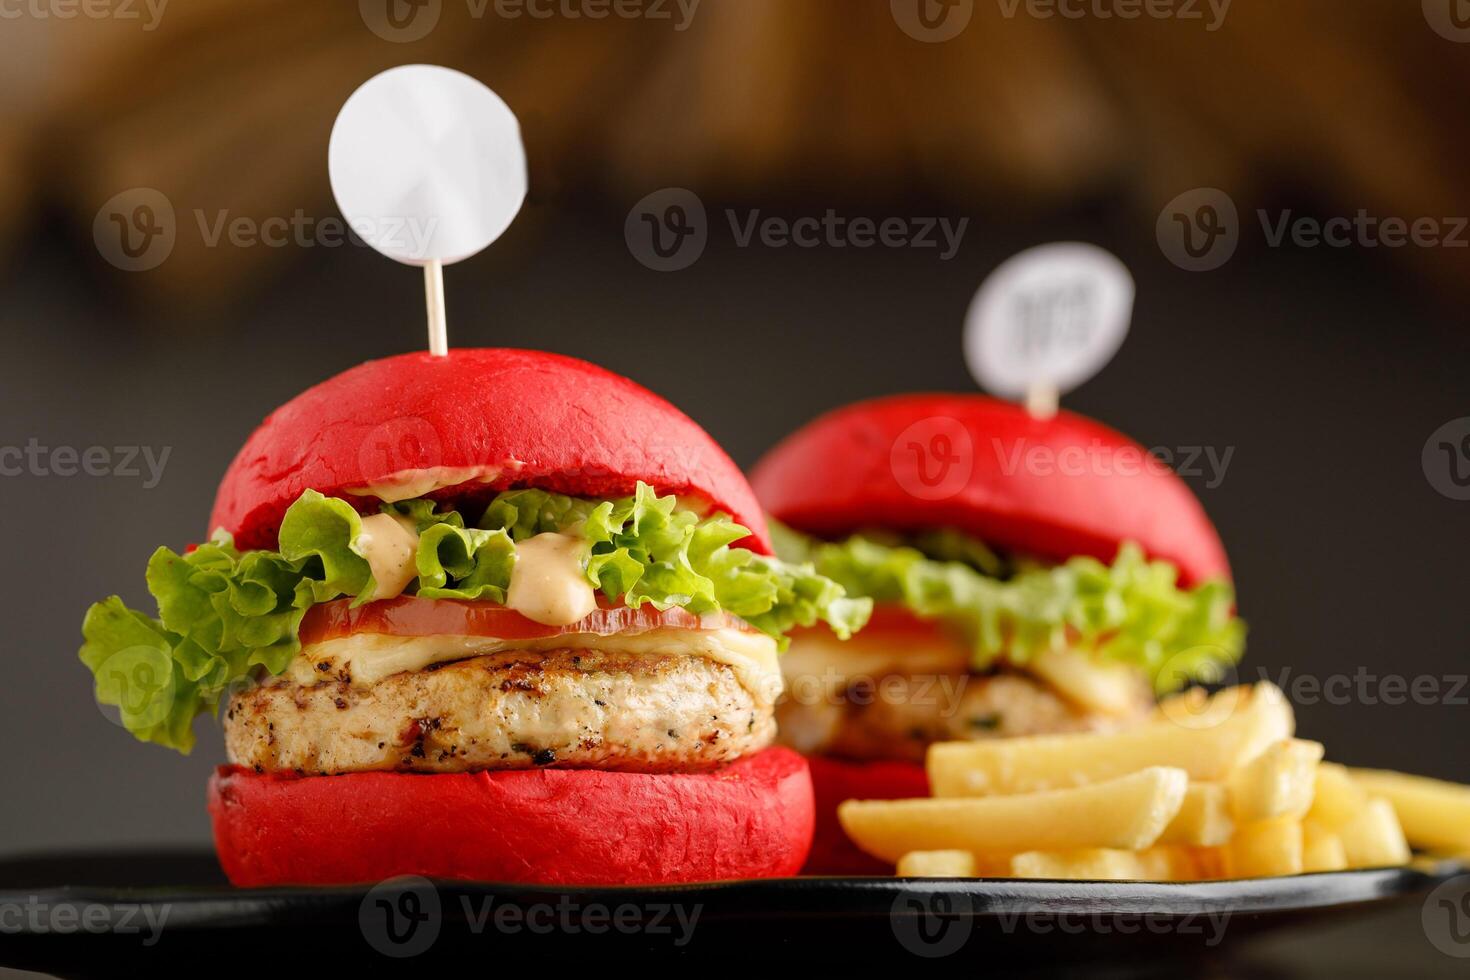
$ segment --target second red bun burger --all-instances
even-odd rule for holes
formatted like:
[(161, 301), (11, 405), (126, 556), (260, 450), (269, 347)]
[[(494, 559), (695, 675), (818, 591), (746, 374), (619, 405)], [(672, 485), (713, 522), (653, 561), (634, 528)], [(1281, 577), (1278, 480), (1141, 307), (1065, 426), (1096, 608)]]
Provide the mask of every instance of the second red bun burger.
[(822, 622), (844, 635), (863, 624), (870, 606), (810, 569), (771, 557), (765, 528), (745, 478), (706, 433), (671, 405), (628, 380), (573, 358), (521, 350), (455, 350), (444, 356), (412, 354), (366, 363), (309, 389), (268, 417), (230, 465), (214, 503), (211, 541), (181, 553), (160, 547), (147, 566), (157, 617), (133, 611), (113, 596), (88, 610), (82, 658), (134, 737), (187, 751), (196, 714), (220, 711), (229, 763), (210, 781), (209, 804), (220, 862), (235, 885), (368, 883), (401, 874), (555, 884), (666, 883), (795, 873), (807, 856), (814, 816), (806, 761), (772, 743), (781, 677), (775, 654), (788, 631)]
[(780, 443), (755, 467), (752, 482), (767, 512), (795, 533), (777, 533), (778, 550), (876, 602), (871, 625), (845, 644), (821, 629), (800, 630), (782, 661), (788, 687), (778, 712), (781, 740), (812, 757), (819, 823), (808, 872), (838, 874), (892, 872), (848, 843), (835, 817), (835, 805), (848, 798), (896, 798), (926, 795), (923, 759), (931, 742), (1124, 727), (1147, 716), (1156, 694), (1205, 678), (1239, 658), (1244, 638), (1223, 547), (1202, 507), (1183, 481), (1140, 445), (1095, 421), (1067, 413), (1039, 419), (1015, 405), (979, 395), (903, 395), (851, 405), (817, 419)]

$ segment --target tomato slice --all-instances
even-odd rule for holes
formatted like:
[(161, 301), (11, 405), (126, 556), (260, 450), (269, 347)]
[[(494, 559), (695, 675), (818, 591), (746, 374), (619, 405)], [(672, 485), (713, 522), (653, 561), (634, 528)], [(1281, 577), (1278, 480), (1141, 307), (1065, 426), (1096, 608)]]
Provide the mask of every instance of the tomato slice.
[(922, 619), (899, 603), (876, 603), (868, 623), (862, 632), (869, 633), (899, 634), (908, 633), (933, 633), (937, 627), (935, 621)]
[(401, 596), (353, 607), (348, 598), (315, 605), (306, 612), (299, 631), (302, 644), (311, 644), (359, 633), (373, 633), (406, 636), (454, 635), (491, 637), (516, 640), (544, 638), (569, 633), (609, 635), (665, 628), (692, 630), (730, 628), (754, 631), (744, 620), (721, 613), (699, 616), (677, 607), (662, 611), (647, 603), (636, 609), (621, 605), (599, 608), (578, 622), (563, 627), (540, 624), (507, 607), (490, 602)]
[[(857, 635), (868, 638), (883, 636), (888, 643), (906, 636), (928, 636), (944, 628), (940, 621), (922, 619), (901, 604), (879, 602), (874, 605), (868, 622)], [(808, 627), (797, 627), (792, 632), (793, 637), (812, 635), (831, 636), (831, 631), (826, 625), (818, 624)]]

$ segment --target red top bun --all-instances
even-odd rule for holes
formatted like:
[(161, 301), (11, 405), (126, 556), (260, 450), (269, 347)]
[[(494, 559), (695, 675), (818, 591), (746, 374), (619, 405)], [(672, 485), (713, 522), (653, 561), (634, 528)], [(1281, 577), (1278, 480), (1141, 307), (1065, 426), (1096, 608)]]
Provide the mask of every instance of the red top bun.
[(850, 405), (820, 417), (779, 443), (755, 468), (752, 482), (761, 501), (772, 516), (804, 532), (832, 538), (868, 527), (909, 531), (947, 527), (958, 528), (1002, 549), (1057, 561), (1081, 554), (1111, 562), (1123, 541), (1136, 541), (1150, 557), (1174, 562), (1185, 584), (1231, 576), (1221, 540), (1196, 497), (1177, 475), (1129, 438), (1088, 418), (1063, 412), (1050, 419), (1037, 419), (1020, 406), (978, 395), (917, 394), (897, 396)]
[(577, 496), (607, 497), (631, 494), (639, 481), (727, 513), (753, 532), (740, 546), (769, 554), (769, 540), (762, 514), (741, 471), (705, 431), (671, 404), (631, 381), (582, 360), (555, 354), (519, 349), (455, 349), (440, 358), (421, 351), (367, 362), (308, 389), (269, 415), (239, 451), (219, 487), (208, 529), (225, 528), (241, 548), (275, 548), (280, 519), (305, 489), (361, 502), (364, 509), (376, 508), (378, 497), (350, 493), (408, 472), (437, 469), (438, 483), (453, 484), (426, 494), (447, 501), (483, 497), (512, 487), (533, 487)]

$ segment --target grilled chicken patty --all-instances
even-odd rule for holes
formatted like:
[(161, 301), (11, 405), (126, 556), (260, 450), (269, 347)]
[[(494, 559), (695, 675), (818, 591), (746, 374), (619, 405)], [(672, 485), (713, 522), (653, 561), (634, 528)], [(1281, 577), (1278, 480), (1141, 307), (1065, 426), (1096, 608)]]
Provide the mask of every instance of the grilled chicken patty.
[(686, 771), (713, 767), (766, 747), (776, 731), (771, 705), (744, 687), (733, 668), (703, 657), (563, 649), (544, 651), (512, 650), (393, 674), (364, 689), (338, 680), (306, 685), (284, 678), (234, 696), (227, 709), (223, 728), (230, 762), (262, 770), (323, 774), (376, 770), (442, 772), (558, 766), (646, 772)]
[(815, 696), (802, 696), (815, 688), (788, 677), (789, 691), (776, 710), (781, 742), (804, 753), (832, 755), (857, 760), (888, 760), (922, 762), (931, 742), (1085, 731), (1117, 730), (1147, 716), (1144, 702), (1136, 714), (1124, 716), (1105, 715), (1076, 706), (1034, 678), (1018, 673), (974, 674), (960, 673), (914, 675), (894, 673), (853, 683), (844, 689)]

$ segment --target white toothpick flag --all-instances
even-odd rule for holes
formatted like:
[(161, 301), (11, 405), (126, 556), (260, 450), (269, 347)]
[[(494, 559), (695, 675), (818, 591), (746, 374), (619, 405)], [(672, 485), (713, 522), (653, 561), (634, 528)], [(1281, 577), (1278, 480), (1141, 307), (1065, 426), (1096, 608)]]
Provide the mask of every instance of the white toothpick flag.
[(424, 267), (431, 353), (447, 353), (447, 332), (444, 312), (442, 267), (477, 254), (503, 233), (519, 211), (527, 190), (526, 158), (516, 117), (503, 100), (476, 79), (454, 70), (432, 65), (407, 65), (385, 71), (362, 84), (342, 106), (329, 141), (329, 173), (336, 202), (354, 231), (377, 251), (397, 261)]
[(1120, 348), (1129, 328), (1135, 292), (1134, 282), (1126, 267), (1108, 251), (1085, 243), (1053, 243), (1024, 251), (999, 266), (982, 285), (967, 313), (963, 347), (969, 370), (982, 387), (1003, 398), (1023, 399), (1031, 413), (1043, 417), (1055, 414), (1060, 395), (1080, 385), (1100, 371)]

